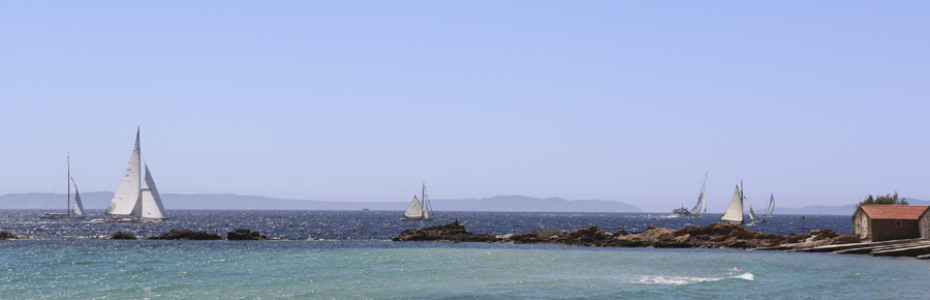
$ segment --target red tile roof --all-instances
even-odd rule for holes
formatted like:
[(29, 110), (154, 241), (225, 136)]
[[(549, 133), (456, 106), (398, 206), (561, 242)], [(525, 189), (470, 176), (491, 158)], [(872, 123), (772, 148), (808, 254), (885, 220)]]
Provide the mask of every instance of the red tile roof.
[(930, 206), (919, 206), (897, 205), (860, 205), (864, 212), (868, 215), (870, 219), (877, 220), (918, 220), (919, 218)]

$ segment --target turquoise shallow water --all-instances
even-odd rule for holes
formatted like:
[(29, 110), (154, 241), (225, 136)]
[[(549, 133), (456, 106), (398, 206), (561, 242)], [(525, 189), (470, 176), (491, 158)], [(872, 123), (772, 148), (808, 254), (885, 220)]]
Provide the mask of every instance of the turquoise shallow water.
[(753, 299), (926, 299), (930, 263), (909, 258), (878, 258), (868, 256), (704, 249), (601, 248), (566, 247), (547, 245), (408, 243), (377, 241), (280, 241), (274, 242), (184, 241), (19, 240), (0, 242), (0, 298), (5, 299), (330, 299), (460, 299), (464, 298), (497, 299), (549, 298), (634, 299), (730, 298)]

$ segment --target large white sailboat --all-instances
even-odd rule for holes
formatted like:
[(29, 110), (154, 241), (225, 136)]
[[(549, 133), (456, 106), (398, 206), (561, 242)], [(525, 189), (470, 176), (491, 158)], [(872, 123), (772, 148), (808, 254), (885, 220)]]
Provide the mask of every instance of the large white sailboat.
[(431, 214), (433, 214), (431, 205), (425, 186), (425, 182), (423, 182), (421, 197), (422, 201), (418, 199), (416, 195), (414, 195), (413, 199), (404, 214), (403, 220), (431, 220)]
[(134, 148), (124, 176), (106, 211), (108, 218), (97, 219), (93, 221), (153, 221), (169, 219), (165, 210), (148, 166), (145, 163), (145, 173), (144, 182), (141, 173), (143, 162), (141, 157), (139, 129), (137, 127), (137, 134)]
[[(69, 184), (66, 184), (68, 188), (66, 204), (66, 213), (44, 213), (40, 218), (60, 218), (69, 217), (84, 218), (84, 211), (80, 196), (78, 190), (77, 186), (73, 179), (70, 175), (70, 155), (69, 153), (67, 162), (68, 176)], [(74, 185), (75, 190), (74, 205), (72, 209), (71, 202), (70, 184)]]
[(743, 202), (744, 200), (749, 207), (749, 211), (750, 225), (766, 221), (764, 219), (758, 220), (747, 197), (745, 196), (744, 191), (741, 187), (742, 182), (740, 185), (737, 185), (730, 205), (720, 220), (738, 224), (746, 224), (743, 217)]
[(731, 223), (742, 224), (744, 223), (743, 212), (743, 195), (739, 185), (737, 185), (730, 205), (724, 214), (720, 219), (722, 221), (726, 221)]
[(768, 204), (765, 213), (761, 216), (765, 217), (769, 217), (773, 216), (773, 214), (775, 207), (775, 203), (774, 196), (772, 193), (770, 200)]

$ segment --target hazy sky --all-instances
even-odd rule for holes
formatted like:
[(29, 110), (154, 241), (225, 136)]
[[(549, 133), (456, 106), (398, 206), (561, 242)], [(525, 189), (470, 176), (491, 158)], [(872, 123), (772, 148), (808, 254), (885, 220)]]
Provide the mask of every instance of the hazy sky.
[(137, 126), (141, 126), (142, 152), (162, 193), (230, 193), (284, 198), (342, 201), (408, 201), (425, 179), (433, 199), (481, 198), (499, 195), (619, 200), (655, 212), (694, 204), (706, 171), (709, 211), (723, 212), (738, 182), (743, 179), (748, 197), (761, 207), (773, 192), (782, 207), (851, 204), (869, 194), (898, 192), (905, 197), (930, 200), (930, 1), (781, 1), (775, 2), (645, 1), (553, 2), (539, 1), (351, 1), (235, 1), (79, 2), (1, 1), (0, 16), (0, 193), (65, 192), (64, 184), (54, 185), (70, 151), (72, 174), (83, 191), (115, 191), (130, 156)]

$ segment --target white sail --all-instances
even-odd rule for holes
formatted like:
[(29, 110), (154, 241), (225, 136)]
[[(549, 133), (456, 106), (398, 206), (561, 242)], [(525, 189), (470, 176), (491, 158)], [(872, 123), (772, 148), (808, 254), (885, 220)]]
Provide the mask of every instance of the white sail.
[(137, 202), (131, 214), (132, 216), (145, 219), (166, 219), (168, 216), (164, 208), (149, 168), (146, 163), (145, 167), (146, 169), (145, 181), (144, 181), (141, 193), (141, 200)]
[(741, 191), (737, 185), (730, 205), (727, 210), (724, 214), (720, 219), (725, 221), (738, 222), (743, 223), (743, 215), (742, 198)]
[(137, 133), (135, 145), (125, 173), (106, 211), (107, 214), (131, 214), (135, 205), (140, 199), (141, 163), (140, 157), (141, 155), (139, 137), (139, 131), (137, 128)]
[(79, 216), (83, 215), (84, 211), (84, 210), (80, 196), (78, 190), (78, 188), (75, 181), (71, 177), (71, 181), (75, 189), (75, 194), (73, 212), (75, 215)]
[(749, 207), (749, 218), (752, 220), (756, 220), (756, 217), (752, 208), (751, 204), (748, 199), (747, 197), (743, 197)]
[(702, 194), (701, 198), (702, 204), (703, 202), (703, 207), (701, 213), (706, 213), (707, 204), (706, 200)]
[(432, 212), (431, 204), (426, 190), (425, 183), (425, 181), (422, 186), (421, 200), (422, 200), (423, 211), (424, 219), (429, 219)]
[(709, 171), (705, 176), (705, 179), (701, 189), (700, 195), (699, 195), (697, 204), (695, 206), (690, 212), (691, 215), (700, 215), (703, 213), (702, 210), (706, 211), (706, 203), (704, 197), (706, 182), (708, 174), (709, 176)]
[(772, 193), (768, 206), (764, 215), (766, 216), (770, 216), (773, 214), (775, 207), (774, 199), (774, 195)]
[(696, 206), (689, 212), (693, 215), (698, 215), (702, 213), (701, 210), (706, 207), (706, 205), (704, 201), (704, 193), (702, 190), (702, 192), (699, 196), (699, 198)]
[(410, 218), (418, 218), (423, 216), (423, 210), (420, 202), (415, 195), (410, 205), (404, 214), (405, 217)]

